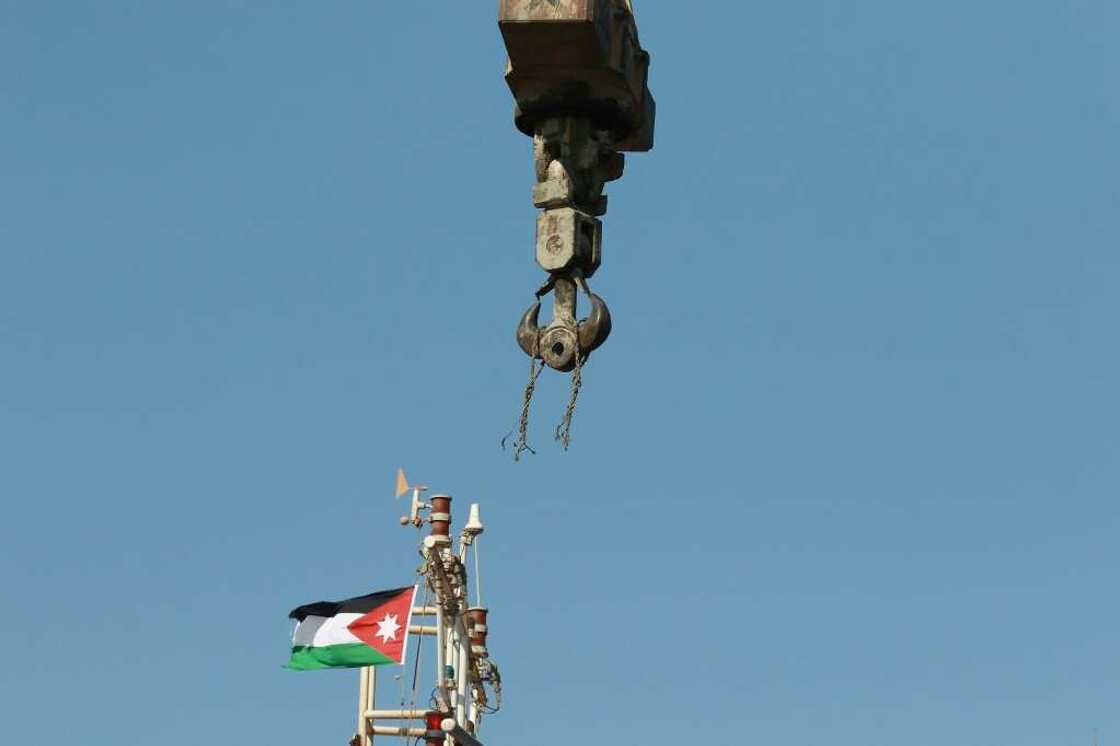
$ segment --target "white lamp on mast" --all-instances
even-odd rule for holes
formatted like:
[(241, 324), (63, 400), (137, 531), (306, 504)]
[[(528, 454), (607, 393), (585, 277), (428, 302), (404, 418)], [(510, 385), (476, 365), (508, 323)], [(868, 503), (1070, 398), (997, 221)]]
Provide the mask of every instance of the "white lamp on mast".
[(479, 504), (475, 503), (470, 506), (469, 518), (467, 524), (463, 527), (463, 532), (472, 538), (476, 537), (484, 532), (485, 528), (480, 518), (480, 508)]

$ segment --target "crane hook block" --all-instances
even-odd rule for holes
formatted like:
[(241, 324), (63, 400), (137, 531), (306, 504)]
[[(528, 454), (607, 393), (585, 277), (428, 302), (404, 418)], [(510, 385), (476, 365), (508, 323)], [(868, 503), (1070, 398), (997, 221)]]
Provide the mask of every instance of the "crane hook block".
[(567, 117), (587, 117), (597, 129), (610, 132), (617, 151), (644, 152), (653, 149), (655, 103), (648, 87), (649, 54), (640, 46), (631, 0), (500, 0), (499, 25), (509, 56), (506, 79), (515, 99), (515, 124), (523, 133), (533, 136), (543, 120)]
[[(509, 57), (505, 78), (515, 99), (516, 127), (533, 138), (534, 185), (531, 198), (538, 211), (534, 258), (550, 278), (519, 322), (516, 338), (523, 352), (556, 370), (573, 373), (573, 391), (578, 391), (582, 363), (605, 342), (611, 330), (611, 315), (603, 298), (592, 292), (587, 281), (598, 271), (603, 259), (603, 218), (608, 209), (604, 186), (624, 176), (626, 152), (646, 152), (653, 148), (655, 105), (648, 87), (649, 55), (640, 44), (631, 0), (500, 0), (499, 25)], [(553, 291), (553, 320), (542, 327), (539, 318), (541, 297)], [(587, 317), (580, 320), (577, 305), (580, 290), (591, 304)]]

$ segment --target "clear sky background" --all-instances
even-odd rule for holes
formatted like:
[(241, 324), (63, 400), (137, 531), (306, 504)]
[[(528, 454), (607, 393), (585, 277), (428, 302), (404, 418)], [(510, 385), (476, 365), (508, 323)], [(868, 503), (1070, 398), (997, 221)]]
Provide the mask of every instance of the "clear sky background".
[(511, 334), (543, 273), (533, 264), (530, 143), (512, 127), (494, 2), (5, 1), (0, 1), (0, 581), (5, 647), (0, 685), (3, 744), (344, 744), (354, 728), (356, 674), (284, 672), (292, 606), (407, 583), (418, 561), (391, 494), (394, 469), (484, 508), (484, 590), (507, 687), (505, 712), (486, 723), (487, 745), (758, 743), (792, 746), (1045, 746), (1119, 742), (1120, 320), (1120, 6), (1113, 0), (636, 2), (659, 108), (657, 150), (630, 158), (625, 179), (610, 186), (604, 264), (594, 283), (615, 313), (615, 334), (588, 365), (569, 454), (550, 441), (569, 387), (558, 373), (543, 376), (531, 423), (536, 456), (515, 464), (498, 442), (514, 426), (528, 367)]

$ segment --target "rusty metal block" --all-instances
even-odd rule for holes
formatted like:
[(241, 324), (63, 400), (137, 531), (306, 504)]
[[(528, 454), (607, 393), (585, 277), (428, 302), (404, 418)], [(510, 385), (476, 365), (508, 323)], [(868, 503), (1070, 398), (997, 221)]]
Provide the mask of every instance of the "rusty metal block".
[(499, 25), (510, 57), (506, 78), (517, 103), (516, 124), (525, 134), (532, 134), (537, 122), (548, 117), (581, 115), (590, 117), (601, 129), (612, 131), (627, 150), (649, 150), (652, 146), (654, 103), (648, 88), (649, 55), (640, 46), (636, 24), (628, 0), (500, 0)]
[(601, 264), (602, 224), (598, 219), (571, 208), (558, 208), (544, 211), (538, 217), (536, 241), (537, 262), (545, 271), (552, 272), (578, 267), (585, 277), (591, 277)]
[(606, 64), (611, 50), (610, 24), (614, 0), (503, 0), (500, 7), (499, 24), (513, 67), (567, 65), (592, 66)]

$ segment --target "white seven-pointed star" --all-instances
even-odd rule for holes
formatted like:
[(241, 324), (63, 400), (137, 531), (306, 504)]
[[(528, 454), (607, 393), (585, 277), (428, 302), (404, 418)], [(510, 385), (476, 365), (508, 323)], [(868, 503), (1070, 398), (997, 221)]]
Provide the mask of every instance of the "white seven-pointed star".
[(379, 627), (378, 631), (375, 636), (382, 638), (383, 643), (392, 640), (396, 641), (396, 634), (401, 625), (399, 623), (396, 615), (386, 614), (385, 618), (377, 623)]

